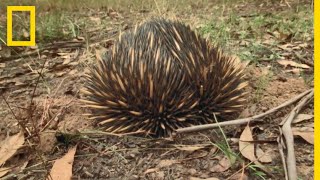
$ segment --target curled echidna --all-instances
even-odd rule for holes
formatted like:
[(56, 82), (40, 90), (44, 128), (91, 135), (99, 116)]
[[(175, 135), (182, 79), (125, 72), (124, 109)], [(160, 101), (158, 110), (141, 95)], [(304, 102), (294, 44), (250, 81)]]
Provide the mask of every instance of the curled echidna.
[(243, 67), (233, 58), (225, 55), (217, 48), (212, 46), (188, 27), (179, 22), (174, 22), (161, 19), (156, 19), (144, 23), (130, 31), (121, 35), (111, 50), (91, 70), (87, 76), (87, 83), (83, 91), (84, 95), (84, 101), (91, 110), (91, 115), (107, 132), (120, 133), (142, 132), (146, 135), (162, 137), (170, 135), (176, 128), (215, 122), (213, 113), (220, 120), (239, 112), (245, 101), (243, 90), (247, 83), (243, 81)]

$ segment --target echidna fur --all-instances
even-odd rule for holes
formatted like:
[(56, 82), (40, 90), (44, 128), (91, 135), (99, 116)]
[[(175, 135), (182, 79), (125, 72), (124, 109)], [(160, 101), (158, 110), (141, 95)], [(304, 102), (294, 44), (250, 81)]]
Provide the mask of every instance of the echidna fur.
[(160, 137), (169, 136), (175, 129), (190, 126), (215, 122), (213, 114), (221, 121), (234, 114), (238, 113), (245, 103), (245, 94), (243, 90), (247, 83), (243, 79), (244, 75), (242, 66), (230, 56), (224, 55), (218, 47), (212, 45), (193, 31), (187, 26), (179, 22), (160, 19), (154, 19), (137, 26), (130, 31), (120, 35), (118, 40), (104, 58), (96, 64), (86, 76), (86, 84), (83, 91), (85, 106), (91, 109), (91, 118), (96, 119), (98, 123), (106, 131), (118, 134), (140, 132), (145, 135)]

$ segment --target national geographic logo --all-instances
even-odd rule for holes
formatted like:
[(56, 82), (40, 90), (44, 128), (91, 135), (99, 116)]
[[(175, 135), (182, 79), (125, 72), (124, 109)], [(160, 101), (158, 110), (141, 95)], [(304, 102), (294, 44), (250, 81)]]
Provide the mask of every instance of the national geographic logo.
[[(7, 46), (34, 46), (36, 45), (35, 40), (35, 26), (36, 22), (35, 21), (35, 6), (7, 6)], [(12, 22), (12, 13), (15, 11), (29, 11), (30, 15), (30, 40), (28, 41), (13, 41), (12, 36), (13, 36), (12, 27), (13, 23)]]

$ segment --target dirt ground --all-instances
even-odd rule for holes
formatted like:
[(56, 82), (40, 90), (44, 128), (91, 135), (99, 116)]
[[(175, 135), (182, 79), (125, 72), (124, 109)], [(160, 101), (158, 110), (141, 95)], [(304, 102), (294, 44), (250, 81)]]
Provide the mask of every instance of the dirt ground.
[[(61, 158), (71, 147), (77, 146), (72, 172), (72, 179), (219, 179), (284, 179), (284, 172), (278, 145), (277, 138), (280, 134), (279, 125), (292, 109), (294, 105), (282, 109), (254, 123), (250, 123), (256, 147), (270, 153), (271, 161), (262, 163), (269, 169), (273, 177), (255, 166), (250, 166), (250, 161), (242, 156), (239, 152), (239, 138), (246, 125), (223, 126), (223, 134), (220, 129), (209, 130), (197, 133), (179, 135), (173, 139), (153, 139), (130, 136), (118, 137), (93, 133), (98, 129), (94, 126), (94, 122), (83, 115), (87, 111), (79, 105), (81, 96), (79, 91), (85, 82), (83, 76), (88, 66), (96, 62), (97, 52), (109, 50), (120, 29), (124, 31), (133, 27), (133, 25), (151, 17), (157, 16), (162, 9), (126, 10), (116, 10), (107, 8), (96, 10), (88, 8), (82, 11), (72, 12), (74, 16), (91, 22), (93, 29), (86, 29), (88, 34), (64, 41), (57, 45), (53, 42), (47, 43), (47, 47), (53, 47), (35, 54), (20, 58), (9, 58), (16, 55), (16, 51), (19, 55), (38, 50), (30, 48), (10, 48), (2, 45), (0, 49), (0, 142), (20, 131), (20, 123), (25, 124), (30, 131), (36, 133), (26, 139), (24, 147), (19, 149), (16, 154), (5, 163), (5, 167), (14, 167), (2, 178), (7, 179), (45, 179), (52, 166), (54, 160)], [(310, 39), (300, 40), (293, 39), (279, 43), (277, 47), (264, 41), (266, 47), (275, 51), (286, 60), (309, 66), (309, 68), (301, 68), (295, 65), (277, 63), (277, 59), (272, 61), (262, 60), (268, 52), (261, 52), (259, 61), (251, 61), (246, 69), (246, 78), (249, 82), (249, 87), (245, 89), (249, 92), (248, 102), (240, 117), (249, 117), (266, 111), (313, 87), (313, 31)], [(195, 29), (203, 27), (207, 22), (211, 20), (212, 14), (219, 13), (221, 17), (225, 17), (232, 12), (237, 12), (238, 16), (245, 18), (259, 14), (275, 14), (289, 11), (301, 6), (310, 7), (312, 1), (253, 1), (247, 2), (239, 1), (227, 5), (211, 1), (206, 4), (202, 3), (194, 4), (181, 11), (168, 10), (163, 15), (169, 18), (175, 18), (189, 24)], [(295, 152), (299, 179), (313, 179), (313, 145), (307, 142), (299, 136), (295, 136)], [(313, 128), (313, 118), (293, 125), (296, 129)], [(235, 38), (236, 45), (225, 46), (227, 52), (232, 52), (233, 48), (239, 49), (245, 41)], [(313, 115), (313, 103), (310, 103), (299, 113)], [(237, 159), (230, 165), (224, 160), (231, 154)], [(34, 103), (31, 109), (29, 106), (32, 98)], [(299, 52), (300, 56), (293, 56), (294, 52)], [(106, 22), (108, 26), (97, 26)], [(29, 115), (33, 113), (31, 122)], [(226, 146), (231, 146), (226, 151)]]

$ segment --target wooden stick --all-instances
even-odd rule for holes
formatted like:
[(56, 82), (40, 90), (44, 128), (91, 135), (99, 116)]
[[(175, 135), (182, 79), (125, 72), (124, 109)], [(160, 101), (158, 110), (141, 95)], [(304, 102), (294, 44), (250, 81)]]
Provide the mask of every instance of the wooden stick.
[(314, 89), (310, 89), (287, 101), (280, 105), (261, 114), (253, 116), (252, 117), (239, 119), (222, 122), (210, 124), (200, 125), (190, 127), (182, 128), (177, 129), (176, 132), (178, 134), (185, 133), (196, 132), (211, 129), (213, 129), (220, 126), (235, 125), (245, 124), (252, 121), (256, 121), (265, 116), (273, 113), (284, 107), (285, 107), (299, 100), (306, 95), (310, 93)]
[(280, 136), (277, 139), (278, 143), (278, 147), (281, 158), (281, 159), (283, 166), (285, 178), (285, 180), (288, 180), (288, 174), (286, 166), (287, 168), (287, 166), (284, 153), (284, 144), (282, 136), (283, 132), (282, 134), (282, 129), (279, 127)]
[(310, 101), (314, 96), (314, 91), (312, 90), (306, 97), (302, 99), (294, 109), (290, 112), (289, 116), (286, 117), (286, 120), (282, 127), (283, 136), (285, 139), (287, 150), (287, 156), (286, 161), (287, 165), (288, 179), (291, 180), (296, 180), (298, 179), (296, 167), (296, 160), (294, 150), (294, 139), (292, 131), (291, 126), (293, 120), (299, 113), (304, 106), (310, 102)]

